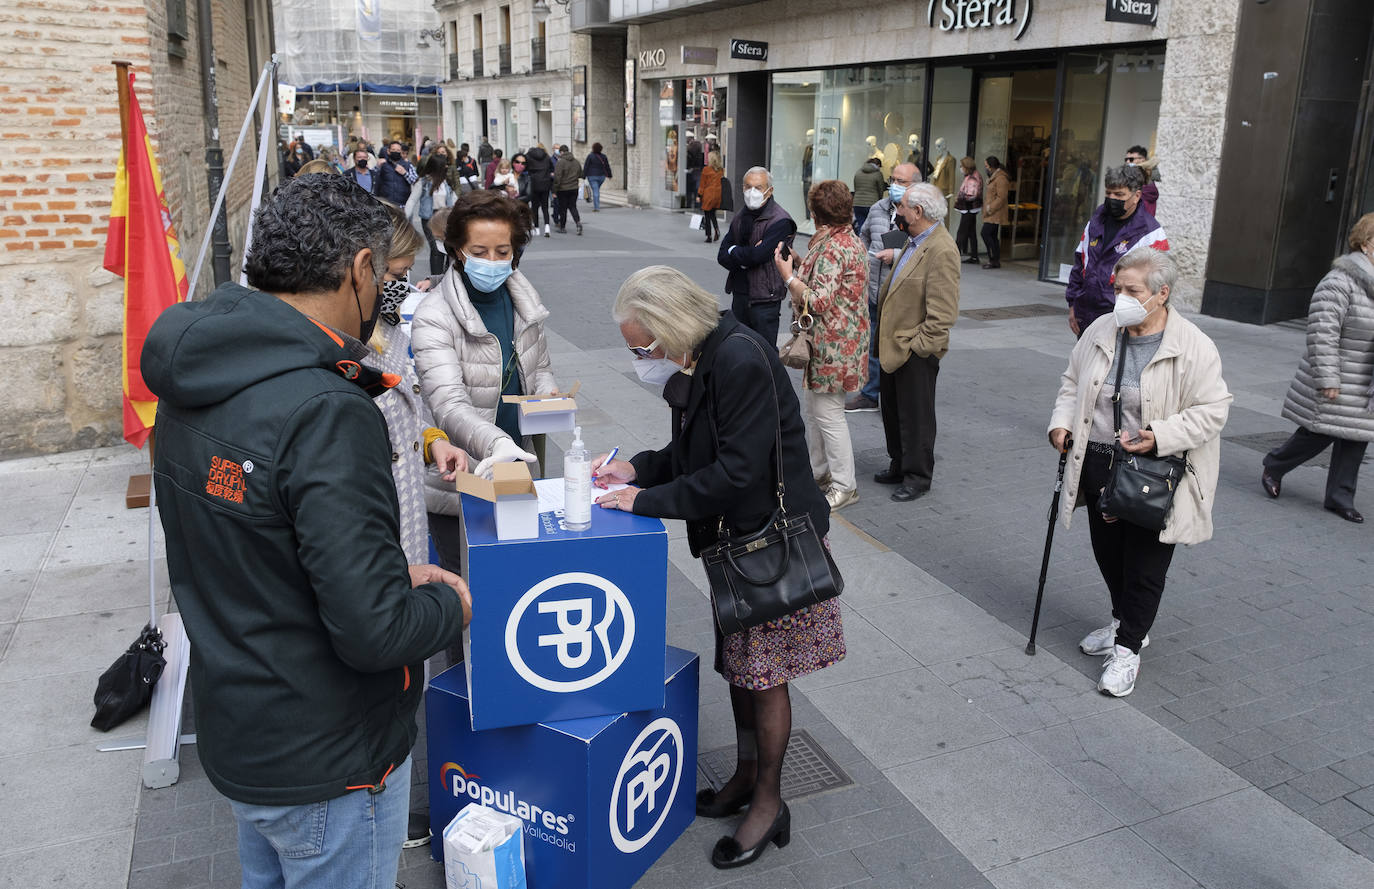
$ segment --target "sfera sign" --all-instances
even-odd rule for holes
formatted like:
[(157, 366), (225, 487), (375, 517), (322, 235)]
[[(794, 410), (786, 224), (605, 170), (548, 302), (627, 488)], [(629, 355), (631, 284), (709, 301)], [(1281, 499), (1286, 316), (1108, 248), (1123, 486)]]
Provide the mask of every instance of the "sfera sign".
[(1105, 21), (1141, 24), (1153, 26), (1157, 23), (1160, 4), (1159, 0), (1106, 0)]
[(768, 42), (739, 39), (730, 39), (730, 58), (735, 59), (741, 59), (760, 62), (768, 61)]
[(1007, 27), (1015, 29), (1013, 40), (1019, 40), (1024, 33), (1031, 19), (1033, 0), (928, 0), (928, 24), (942, 31), (955, 31), (980, 28)]

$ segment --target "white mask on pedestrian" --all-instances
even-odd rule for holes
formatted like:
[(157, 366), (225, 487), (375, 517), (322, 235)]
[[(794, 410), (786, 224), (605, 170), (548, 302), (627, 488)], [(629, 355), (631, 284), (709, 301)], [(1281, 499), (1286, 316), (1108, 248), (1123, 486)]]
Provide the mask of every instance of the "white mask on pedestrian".
[(1142, 324), (1155, 309), (1148, 309), (1138, 300), (1126, 294), (1117, 294), (1113, 310), (1113, 315), (1118, 327), (1133, 327)]
[(756, 188), (749, 188), (744, 191), (744, 196), (746, 207), (751, 210), (757, 210), (761, 208), (766, 201), (766, 196), (764, 191)]
[(632, 363), (636, 373), (640, 380), (648, 385), (663, 386), (675, 374), (682, 370), (681, 366), (666, 358), (633, 358)]

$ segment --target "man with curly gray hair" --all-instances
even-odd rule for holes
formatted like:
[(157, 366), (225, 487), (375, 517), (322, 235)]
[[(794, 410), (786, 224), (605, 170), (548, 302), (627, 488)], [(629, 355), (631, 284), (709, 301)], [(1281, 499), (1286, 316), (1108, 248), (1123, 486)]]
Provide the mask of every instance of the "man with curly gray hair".
[(194, 650), (190, 668), (200, 759), (213, 785), (229, 799), (236, 818), (243, 887), (314, 885), (392, 889), (408, 821), (411, 762), (425, 658), (457, 641), (471, 609), (462, 578), (430, 565), (409, 565), (399, 542), (398, 508), (387, 427), (372, 399), (399, 381), (360, 362), (378, 313), (379, 289), (390, 247), (392, 221), (383, 205), (344, 176), (308, 175), (283, 183), (257, 212), (246, 267), (250, 288), (224, 283), (204, 301), (173, 305), (153, 325), (142, 352), (142, 374), (159, 401), (154, 471), (172, 589)]

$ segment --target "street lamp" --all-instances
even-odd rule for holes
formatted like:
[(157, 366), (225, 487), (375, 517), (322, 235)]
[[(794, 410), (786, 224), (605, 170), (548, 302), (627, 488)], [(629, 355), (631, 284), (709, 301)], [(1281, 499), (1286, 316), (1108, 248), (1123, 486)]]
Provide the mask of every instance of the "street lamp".
[(418, 45), (419, 48), (430, 48), (426, 38), (440, 42), (441, 46), (445, 41), (445, 36), (442, 28), (434, 28), (432, 29), (420, 29), (419, 34), (420, 39)]
[[(547, 0), (535, 0), (531, 10), (532, 14), (536, 21), (543, 22), (547, 20), (553, 12)], [(566, 11), (568, 10), (571, 0), (555, 0), (553, 1)]]

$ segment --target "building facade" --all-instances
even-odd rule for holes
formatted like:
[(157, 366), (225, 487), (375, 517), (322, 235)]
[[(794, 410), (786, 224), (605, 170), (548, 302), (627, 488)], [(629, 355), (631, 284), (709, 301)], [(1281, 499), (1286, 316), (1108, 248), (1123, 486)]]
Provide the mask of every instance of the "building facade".
[[(81, 0), (30, 0), (0, 8), (0, 138), (5, 146), (6, 166), (0, 173), (0, 301), (8, 318), (0, 343), (0, 367), (24, 383), (0, 392), (0, 457), (53, 452), (121, 441), (121, 370), (122, 280), (102, 270), (103, 250), (120, 142), (115, 59), (132, 61), (137, 90), (161, 170), (166, 197), (188, 267), (205, 230), (210, 211), (198, 14), (195, 1), (101, 7)], [(261, 67), (271, 56), (271, 13), (267, 0), (211, 0), (218, 103), (226, 156), (245, 114)], [(251, 150), (231, 179), (226, 206), (230, 243), (242, 245), (252, 188)], [(200, 293), (213, 286), (208, 261)], [(230, 265), (236, 269), (241, 259), (235, 248)]]
[(599, 141), (611, 161), (614, 175), (602, 191), (607, 198), (624, 191), (625, 154), (623, 133), (625, 26), (616, 26), (595, 34), (576, 32), (575, 7), (558, 1), (540, 4), (529, 0), (436, 0), (435, 7), (441, 15), (449, 61), (448, 79), (441, 85), (446, 134), (476, 151), (482, 137), (508, 153), (541, 143), (547, 148), (566, 143), (580, 159)]
[[(825, 178), (849, 182), (866, 159), (876, 157), (886, 174), (898, 162), (914, 160), (947, 195), (959, 186), (958, 159), (998, 156), (1011, 176), (1012, 223), (1004, 228), (1003, 258), (1034, 270), (1042, 280), (1065, 281), (1086, 220), (1102, 199), (1104, 167), (1122, 163), (1126, 148), (1143, 144), (1158, 163), (1159, 216), (1184, 273), (1177, 296), (1198, 306), (1209, 283), (1209, 255), (1227, 255), (1226, 237), (1214, 241), (1214, 219), (1228, 130), (1231, 96), (1250, 93), (1240, 77), (1237, 33), (1247, 22), (1274, 44), (1255, 77), (1288, 81), (1296, 96), (1309, 94), (1302, 69), (1328, 65), (1359, 98), (1361, 79), (1368, 80), (1370, 25), (1374, 4), (1329, 4), (1308, 0), (1285, 4), (1257, 4), (1249, 0), (1150, 0), (1120, 7), (1112, 0), (880, 0), (868, 3), (803, 0), (726, 4), (704, 0), (572, 0), (589, 27), (626, 27), (627, 121), (634, 121), (628, 183), (632, 201), (676, 210), (688, 206), (684, 147), (689, 129), (699, 139), (716, 135), (733, 185), (754, 164), (771, 168), (779, 201), (802, 222), (804, 188)], [(1219, 314), (1260, 322), (1302, 314), (1306, 304), (1279, 306), (1261, 281), (1206, 301)], [(1360, 213), (1357, 202), (1337, 203), (1321, 231), (1316, 265), (1329, 264), (1341, 229)], [(1355, 102), (1349, 101), (1350, 120), (1333, 134), (1342, 153), (1362, 144), (1353, 131)], [(1335, 190), (1355, 193), (1355, 161), (1340, 165)], [(1281, 192), (1284, 179), (1260, 162), (1248, 168)], [(1236, 161), (1255, 146), (1231, 138)], [(1287, 7), (1282, 24), (1271, 23), (1275, 6)], [(1307, 45), (1311, 34), (1344, 36)]]

